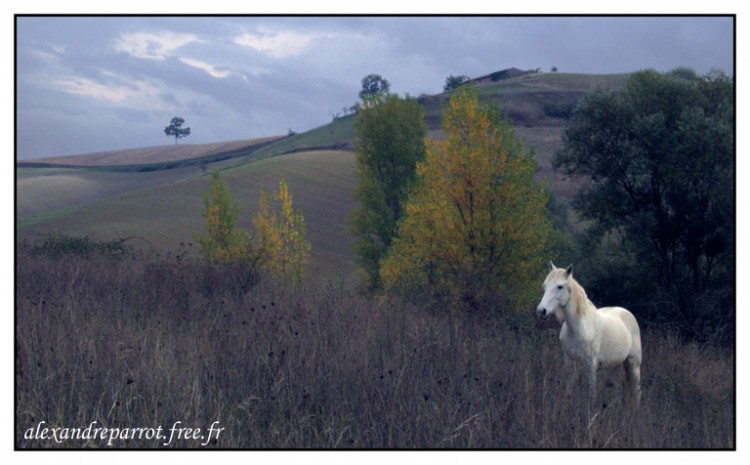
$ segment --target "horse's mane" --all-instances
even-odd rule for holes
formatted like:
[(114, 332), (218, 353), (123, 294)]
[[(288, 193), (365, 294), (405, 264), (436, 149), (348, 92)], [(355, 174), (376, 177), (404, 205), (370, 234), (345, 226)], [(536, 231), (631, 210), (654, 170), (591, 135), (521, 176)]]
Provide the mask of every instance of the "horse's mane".
[(578, 316), (582, 316), (591, 311), (596, 309), (593, 303), (589, 300), (583, 287), (575, 280), (573, 276), (569, 276), (568, 279), (570, 283), (570, 299), (569, 304), (573, 312)]

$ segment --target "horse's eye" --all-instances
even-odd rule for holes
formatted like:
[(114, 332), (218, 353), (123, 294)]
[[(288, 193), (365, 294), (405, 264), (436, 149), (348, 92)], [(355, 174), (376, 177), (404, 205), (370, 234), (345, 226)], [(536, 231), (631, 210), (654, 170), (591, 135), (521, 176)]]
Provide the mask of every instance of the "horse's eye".
[(563, 285), (559, 285), (558, 284), (557, 289), (561, 290), (563, 289)]

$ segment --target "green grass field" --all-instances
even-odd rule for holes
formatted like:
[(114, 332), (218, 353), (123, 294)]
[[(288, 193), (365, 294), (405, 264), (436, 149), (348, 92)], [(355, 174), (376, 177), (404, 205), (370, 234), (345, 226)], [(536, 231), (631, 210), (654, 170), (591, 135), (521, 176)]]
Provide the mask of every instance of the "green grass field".
[(81, 207), (101, 200), (136, 191), (159, 187), (201, 175), (203, 171), (198, 167), (188, 167), (180, 169), (145, 172), (121, 172), (79, 168), (18, 168), (16, 184), (17, 194), (17, 219), (20, 226), (36, 223), (57, 210)]
[[(78, 185), (91, 186), (90, 190), (100, 194), (108, 187), (112, 196), (103, 196), (99, 200), (59, 210), (51, 210), (35, 215), (19, 215), (19, 229), (25, 238), (58, 231), (73, 235), (91, 234), (101, 241), (134, 236), (145, 239), (158, 249), (176, 251), (183, 245), (189, 248), (196, 234), (203, 233), (203, 196), (209, 189), (210, 176), (196, 172), (185, 172), (182, 179), (170, 171), (143, 173), (104, 173), (74, 170), (68, 174), (58, 174), (50, 179), (60, 179), (69, 192), (81, 192), (72, 188)], [(310, 272), (316, 275), (323, 274), (332, 278), (350, 276), (354, 269), (350, 238), (346, 224), (349, 213), (354, 204), (354, 155), (345, 151), (310, 151), (290, 154), (261, 160), (222, 171), (222, 178), (227, 182), (234, 200), (243, 208), (237, 226), (250, 229), (252, 216), (257, 208), (260, 189), (270, 192), (277, 190), (279, 180), (286, 179), (296, 207), (304, 212), (312, 248)], [(139, 180), (153, 181), (153, 185), (115, 195), (118, 188), (113, 179), (131, 187)], [(25, 178), (35, 182), (37, 203), (41, 204), (43, 179)], [(19, 197), (26, 194), (26, 185), (19, 189)], [(60, 206), (71, 199), (59, 199)], [(170, 176), (178, 179), (170, 183)]]

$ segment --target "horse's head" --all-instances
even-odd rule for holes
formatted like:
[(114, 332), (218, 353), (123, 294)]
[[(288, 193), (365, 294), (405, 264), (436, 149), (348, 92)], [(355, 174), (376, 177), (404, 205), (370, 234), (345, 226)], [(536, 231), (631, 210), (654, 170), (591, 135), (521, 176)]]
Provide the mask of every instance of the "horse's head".
[(543, 284), (544, 295), (536, 311), (537, 316), (542, 319), (547, 319), (553, 312), (560, 323), (564, 318), (563, 308), (570, 302), (571, 293), (572, 265), (566, 269), (558, 268), (550, 261), (549, 263), (551, 270)]

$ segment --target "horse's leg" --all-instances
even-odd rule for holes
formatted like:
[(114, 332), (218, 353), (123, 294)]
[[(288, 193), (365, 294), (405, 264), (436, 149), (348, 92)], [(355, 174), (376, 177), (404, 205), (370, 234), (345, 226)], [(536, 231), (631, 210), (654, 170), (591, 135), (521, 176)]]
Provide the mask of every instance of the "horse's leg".
[(623, 375), (622, 398), (624, 405), (632, 405), (632, 404), (636, 398), (635, 392), (633, 388), (635, 380), (633, 378), (632, 368), (632, 364), (630, 358), (626, 358), (622, 363), (623, 371)]
[(634, 357), (628, 356), (623, 363), (624, 380), (623, 378), (623, 393), (626, 400), (634, 401), (638, 405), (640, 401), (640, 365)]
[(563, 370), (566, 375), (564, 378), (565, 380), (565, 386), (564, 391), (566, 396), (570, 398), (574, 386), (578, 371), (577, 365), (573, 359), (569, 356), (565, 350), (563, 350)]
[(597, 370), (597, 360), (593, 358), (586, 360), (585, 367), (587, 371), (588, 391), (588, 395), (586, 399), (585, 419), (589, 436), (589, 440), (591, 440), (591, 430), (593, 422), (597, 415), (592, 413), (595, 408), (596, 402)]
[(589, 404), (592, 405), (596, 402), (597, 382), (597, 369), (598, 363), (595, 358), (590, 358), (592, 359), (587, 360), (587, 364), (586, 368), (588, 372), (588, 395)]
[(633, 356), (629, 356), (626, 360), (626, 373), (628, 374), (628, 378), (630, 382), (630, 386), (633, 397), (637, 406), (640, 402), (641, 393), (640, 382), (640, 360)]

